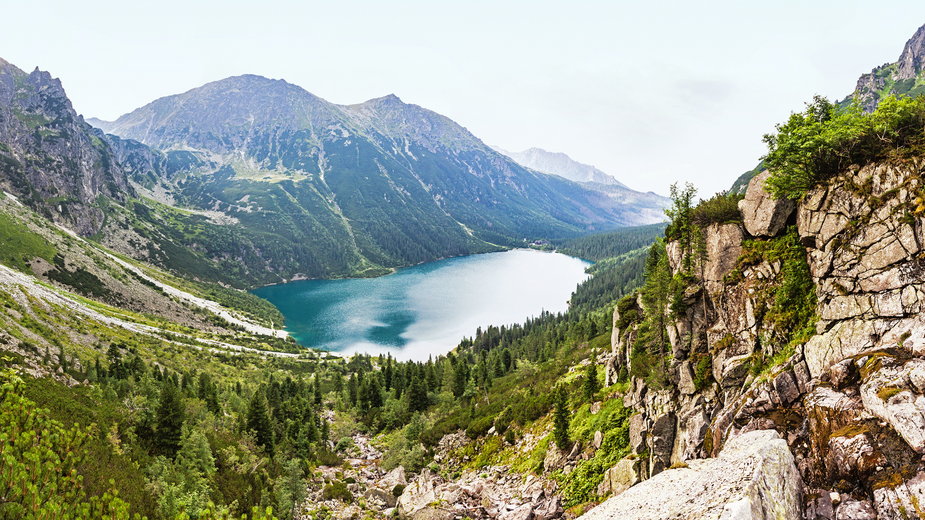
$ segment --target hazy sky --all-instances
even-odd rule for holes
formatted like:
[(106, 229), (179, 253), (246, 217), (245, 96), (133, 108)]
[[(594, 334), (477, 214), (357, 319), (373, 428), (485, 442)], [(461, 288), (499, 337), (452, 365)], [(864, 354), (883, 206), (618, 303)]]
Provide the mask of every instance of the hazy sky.
[(743, 171), (752, 168), (765, 149), (760, 137), (817, 93), (838, 99), (851, 92), (859, 74), (898, 57), (904, 43), (925, 20), (925, 2), (920, 1), (675, 1), (400, 1), (173, 1), (5, 1), (0, 56), (28, 71), (37, 66), (61, 79), (78, 112), (111, 120), (160, 96), (181, 92), (212, 80), (247, 72), (287, 80), (335, 103), (354, 103), (390, 93), (453, 118), (486, 142), (514, 151), (537, 145), (595, 165), (636, 188), (666, 193), (670, 182), (692, 180), (705, 196), (726, 187)]

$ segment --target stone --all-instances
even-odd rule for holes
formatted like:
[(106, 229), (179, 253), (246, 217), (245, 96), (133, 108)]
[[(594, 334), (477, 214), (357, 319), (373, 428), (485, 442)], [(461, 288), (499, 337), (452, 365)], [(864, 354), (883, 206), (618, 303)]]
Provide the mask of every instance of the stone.
[(436, 490), (437, 479), (440, 478), (430, 470), (425, 468), (414, 481), (408, 484), (397, 501), (397, 507), (399, 514), (402, 518), (411, 518), (419, 511), (427, 507), (439, 499)]
[(378, 487), (369, 487), (364, 494), (369, 500), (378, 500), (388, 507), (394, 507), (397, 503), (397, 499), (392, 492), (391, 489), (387, 489)]
[(449, 510), (432, 506), (427, 506), (417, 511), (412, 515), (410, 516), (411, 520), (454, 520), (455, 516), (453, 512)]
[(877, 520), (877, 514), (870, 502), (866, 500), (856, 500), (850, 499), (842, 502), (838, 507), (835, 514), (835, 520)]
[(603, 433), (599, 430), (594, 432), (594, 436), (592, 442), (592, 447), (596, 450), (600, 448), (602, 444), (603, 440)]
[(855, 383), (859, 376), (858, 368), (852, 359), (845, 359), (831, 366), (828, 372), (829, 376), (829, 380), (836, 389), (841, 389), (848, 385)]
[(607, 470), (604, 475), (604, 479), (598, 487), (598, 495), (603, 496), (620, 494), (642, 480), (642, 461), (637, 458), (624, 458), (615, 465)]
[(906, 520), (910, 518), (910, 514), (917, 516), (922, 509), (922, 504), (925, 504), (925, 472), (920, 472), (909, 480), (894, 487), (885, 486), (874, 490), (874, 503), (878, 520)]
[(712, 224), (706, 228), (704, 240), (705, 240), (706, 258), (704, 265), (703, 275), (709, 294), (716, 294), (722, 291), (724, 278), (736, 265), (741, 254), (744, 235), (740, 226), (734, 224)]
[(646, 434), (645, 417), (641, 414), (635, 414), (629, 418), (629, 446), (632, 451), (637, 454), (644, 452), (647, 446), (646, 441)]
[(550, 472), (560, 469), (564, 466), (567, 461), (567, 454), (562, 451), (554, 443), (550, 443), (544, 458), (544, 463), (543, 467), (545, 471)]
[(651, 458), (650, 463), (649, 473), (653, 475), (660, 472), (670, 465), (670, 459), (673, 449), (675, 435), (676, 417), (674, 413), (667, 413), (656, 418), (654, 422), (650, 433), (651, 437), (649, 444)]
[(383, 488), (391, 491), (395, 486), (400, 485), (406, 486), (408, 483), (406, 476), (405, 470), (403, 466), (398, 466), (379, 479), (378, 485)]
[(583, 515), (583, 520), (608, 520), (622, 518), (637, 520), (700, 519), (713, 518), (727, 520), (747, 519), (762, 520), (797, 520), (802, 518), (802, 480), (786, 442), (773, 430), (756, 430), (728, 440), (718, 458), (689, 461), (687, 468), (670, 469), (652, 477), (607, 500)]
[(534, 515), (533, 504), (527, 503), (519, 506), (512, 510), (501, 513), (498, 517), (499, 520), (532, 520)]
[(795, 201), (775, 198), (765, 189), (765, 184), (770, 174), (769, 170), (765, 170), (757, 175), (750, 181), (743, 200), (738, 203), (739, 208), (742, 213), (744, 226), (750, 235), (758, 237), (772, 237), (778, 235), (783, 229), (796, 207)]
[(785, 371), (778, 375), (773, 381), (774, 388), (782, 404), (788, 405), (794, 402), (801, 394), (795, 378), (792, 371)]
[(683, 361), (678, 366), (678, 374), (679, 378), (678, 387), (679, 391), (684, 395), (693, 395), (697, 390), (694, 381), (694, 376), (689, 361)]
[(918, 393), (925, 394), (925, 359), (917, 358), (909, 361), (906, 365), (908, 373), (908, 378), (911, 385)]
[(845, 478), (861, 476), (871, 473), (879, 466), (886, 463), (884, 456), (874, 447), (868, 434), (863, 431), (856, 431), (853, 435), (849, 434), (830, 438), (828, 443), (829, 455), (829, 464), (838, 476)]
[(895, 364), (891, 366), (884, 366), (869, 376), (860, 388), (860, 395), (865, 408), (869, 412), (887, 422), (909, 445), (912, 449), (921, 454), (925, 453), (925, 395), (915, 393), (903, 385), (906, 380), (905, 365)]
[(533, 512), (533, 520), (550, 520), (561, 517), (563, 513), (563, 509), (559, 497), (550, 497), (535, 506)]

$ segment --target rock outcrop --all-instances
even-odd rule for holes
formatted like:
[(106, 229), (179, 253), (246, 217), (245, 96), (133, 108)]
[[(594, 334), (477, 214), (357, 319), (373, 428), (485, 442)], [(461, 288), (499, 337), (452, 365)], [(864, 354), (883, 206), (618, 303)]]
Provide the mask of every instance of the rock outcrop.
[(767, 169), (753, 178), (749, 183), (744, 199), (739, 202), (738, 206), (743, 216), (744, 226), (749, 234), (758, 237), (772, 237), (778, 235), (783, 229), (795, 208), (795, 203), (788, 199), (777, 199), (771, 196), (764, 187), (770, 174)]
[(37, 69), (28, 74), (0, 58), (0, 188), (14, 194), (28, 206), (84, 235), (97, 233), (104, 220), (103, 210), (96, 203), (100, 196), (121, 200), (132, 193), (126, 178), (107, 143), (102, 138), (102, 133), (88, 125), (74, 110), (59, 80)]
[(692, 519), (749, 519), (760, 520), (795, 519), (800, 517), (802, 508), (802, 482), (787, 444), (775, 431), (763, 430), (744, 434), (729, 442), (717, 458), (691, 461), (687, 467), (666, 470), (641, 484), (600, 504), (582, 517), (586, 520), (624, 519), (645, 520)]
[[(844, 518), (916, 518), (925, 479), (925, 272), (925, 221), (922, 210), (923, 168), (911, 162), (857, 167), (809, 191), (798, 204), (773, 199), (763, 187), (764, 175), (752, 181), (741, 207), (743, 224), (710, 225), (703, 230), (708, 252), (683, 295), (685, 305), (669, 319), (667, 334), (671, 348), (668, 384), (654, 387), (641, 378), (632, 376), (624, 401), (636, 411), (629, 424), (629, 445), (634, 454), (608, 471), (600, 492), (617, 494), (636, 478), (681, 483), (683, 471), (665, 469), (706, 457), (723, 457), (727, 450), (755, 430), (776, 430), (790, 448), (800, 478), (806, 486), (799, 512), (775, 518), (837, 519)], [(633, 348), (645, 302), (640, 298), (616, 306), (607, 378), (612, 382), (633, 373)], [(790, 309), (774, 309), (776, 295), (801, 279), (816, 296), (814, 327), (797, 334), (781, 325)], [(674, 274), (685, 264), (681, 246), (670, 243), (665, 248)], [(618, 495), (643, 498), (646, 481)], [(744, 249), (741, 244), (745, 236), (753, 237)], [(626, 477), (628, 467), (639, 470)], [(682, 518), (720, 518), (689, 515)]]
[(500, 520), (549, 520), (560, 517), (563, 512), (559, 499), (555, 494), (555, 484), (532, 475), (523, 480), (520, 476), (510, 475), (507, 467), (489, 467), (479, 471), (466, 471), (457, 480), (447, 481), (428, 469), (423, 470), (404, 490), (397, 503), (397, 512), (401, 519), (424, 520), (464, 518), (496, 518)]

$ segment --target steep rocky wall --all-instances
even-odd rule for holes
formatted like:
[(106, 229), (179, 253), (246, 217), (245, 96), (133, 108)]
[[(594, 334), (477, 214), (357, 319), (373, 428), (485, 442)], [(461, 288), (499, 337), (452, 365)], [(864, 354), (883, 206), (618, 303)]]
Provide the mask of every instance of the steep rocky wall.
[(27, 204), (57, 222), (62, 222), (83, 236), (98, 232), (106, 216), (96, 203), (98, 197), (108, 197), (119, 200), (133, 193), (109, 146), (102, 140), (102, 134), (89, 126), (73, 109), (60, 82), (48, 73), (37, 69), (28, 74), (0, 59), (0, 187), (16, 195)]
[[(925, 518), (925, 316), (922, 307), (925, 296), (925, 232), (922, 167), (915, 164), (883, 164), (852, 170), (809, 192), (799, 204), (775, 200), (764, 191), (765, 174), (754, 178), (742, 203), (743, 224), (712, 225), (703, 231), (707, 254), (685, 296), (684, 312), (676, 315), (667, 331), (671, 343), (670, 384), (655, 389), (639, 378), (632, 378), (624, 401), (638, 412), (630, 423), (630, 441), (640, 468), (609, 488), (618, 489), (683, 461), (718, 455), (730, 440), (752, 430), (775, 429), (788, 442), (805, 487), (804, 518)], [(795, 337), (771, 311), (774, 294), (788, 281), (781, 260), (754, 252), (771, 250), (794, 233), (794, 225), (817, 296), (815, 334), (805, 342), (791, 341)], [(613, 354), (607, 373), (611, 382), (630, 369), (637, 324), (622, 317), (620, 305), (614, 315)], [(670, 242), (666, 247), (673, 272), (678, 271), (683, 259), (679, 245)], [(631, 312), (643, 312), (641, 299)]]

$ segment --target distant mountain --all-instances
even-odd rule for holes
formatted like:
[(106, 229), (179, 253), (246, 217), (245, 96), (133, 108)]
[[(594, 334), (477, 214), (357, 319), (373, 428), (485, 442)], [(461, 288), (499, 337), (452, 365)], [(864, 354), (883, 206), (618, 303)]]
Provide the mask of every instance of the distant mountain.
[[(522, 243), (526, 239), (575, 236), (588, 231), (661, 221), (661, 206), (652, 211), (652, 201), (630, 198), (530, 170), (492, 149), (450, 119), (391, 95), (354, 105), (335, 105), (285, 81), (247, 75), (213, 82), (181, 94), (162, 98), (110, 122), (92, 120), (99, 128), (116, 136), (109, 139), (123, 163), (131, 164), (131, 179), (162, 185), (166, 181), (174, 199), (184, 207), (221, 213), (256, 235), (274, 238), (262, 258), (279, 258), (272, 270), (290, 275), (321, 276), (362, 273), (444, 257), (486, 251)], [(126, 144), (135, 141), (151, 148), (160, 158)]]
[(873, 111), (881, 99), (889, 95), (912, 96), (917, 96), (925, 94), (925, 40), (925, 26), (921, 26), (906, 43), (899, 58), (896, 62), (884, 64), (861, 76), (858, 81), (854, 92), (848, 99), (857, 99), (866, 111)]
[(98, 202), (99, 196), (122, 200), (133, 193), (123, 172), (103, 139), (103, 134), (86, 123), (74, 110), (59, 81), (46, 72), (36, 69), (28, 74), (0, 58), (0, 188), (14, 194), (27, 205), (81, 233), (90, 234), (97, 232), (106, 217)]
[(492, 148), (513, 159), (521, 165), (544, 173), (557, 175), (576, 182), (591, 182), (608, 185), (615, 185), (626, 187), (612, 176), (593, 166), (576, 161), (564, 153), (547, 151), (543, 149), (534, 147), (520, 152), (512, 152), (496, 147)]

